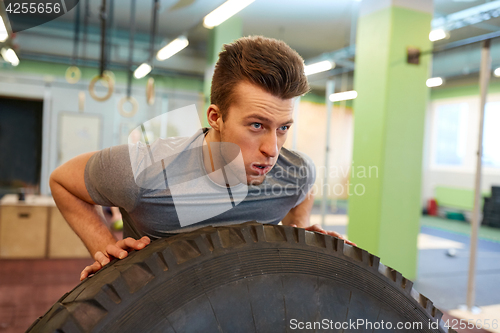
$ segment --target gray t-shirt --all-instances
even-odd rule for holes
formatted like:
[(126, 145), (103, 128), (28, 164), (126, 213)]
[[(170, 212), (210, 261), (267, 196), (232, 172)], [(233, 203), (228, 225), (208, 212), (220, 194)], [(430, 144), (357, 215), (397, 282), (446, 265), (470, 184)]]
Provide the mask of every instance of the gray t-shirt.
[[(189, 138), (177, 138), (159, 139), (150, 145), (142, 143), (116, 146), (104, 149), (94, 154), (87, 163), (84, 176), (86, 188), (93, 201), (99, 205), (120, 207), (124, 223), (124, 236), (138, 238), (145, 235), (153, 239), (164, 237), (210, 225), (216, 226), (243, 223), (249, 221), (278, 224), (290, 210), (302, 202), (315, 181), (315, 168), (311, 160), (305, 155), (282, 148), (276, 164), (268, 173), (263, 183), (257, 186), (241, 184), (228, 188), (215, 183), (207, 175), (203, 162), (202, 147), (205, 135), (209, 129), (204, 128)], [(166, 150), (176, 154), (165, 154)]]

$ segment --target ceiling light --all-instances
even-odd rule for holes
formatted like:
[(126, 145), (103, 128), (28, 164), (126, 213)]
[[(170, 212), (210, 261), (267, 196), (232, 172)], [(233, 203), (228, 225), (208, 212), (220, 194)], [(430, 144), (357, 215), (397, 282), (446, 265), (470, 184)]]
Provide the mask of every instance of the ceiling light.
[(500, 67), (495, 69), (493, 74), (495, 75), (493, 76), (500, 77)]
[(447, 38), (447, 35), (444, 29), (434, 29), (436, 30), (432, 30), (429, 34), (429, 40), (433, 42), (439, 40)]
[(10, 62), (13, 66), (17, 66), (19, 63), (19, 59), (13, 49), (9, 48), (2, 48), (0, 52), (5, 61)]
[(0, 15), (0, 42), (4, 42), (8, 38), (8, 34), (7, 29), (2, 17)]
[(354, 91), (348, 91), (337, 93), (332, 94), (329, 96), (329, 100), (332, 102), (336, 102), (340, 101), (349, 100), (355, 99), (357, 96), (358, 95), (356, 91), (352, 90)]
[(142, 63), (134, 72), (134, 77), (138, 79), (145, 77), (152, 69), (152, 68), (149, 64), (145, 63)]
[(426, 82), (427, 87), (435, 87), (439, 86), (443, 84), (443, 79), (440, 77), (435, 77), (433, 78), (429, 78)]
[(324, 61), (318, 62), (310, 65), (306, 65), (304, 69), (305, 75), (310, 75), (321, 72), (327, 71), (335, 67), (335, 63), (334, 63), (330, 61), (326, 60)]
[(203, 23), (204, 27), (211, 29), (212, 28), (219, 25), (255, 1), (256, 0), (228, 0), (220, 6), (206, 16), (205, 17)]
[(189, 42), (187, 38), (184, 36), (180, 36), (172, 41), (157, 52), (157, 59), (161, 61), (165, 60), (169, 58), (183, 49), (188, 46)]

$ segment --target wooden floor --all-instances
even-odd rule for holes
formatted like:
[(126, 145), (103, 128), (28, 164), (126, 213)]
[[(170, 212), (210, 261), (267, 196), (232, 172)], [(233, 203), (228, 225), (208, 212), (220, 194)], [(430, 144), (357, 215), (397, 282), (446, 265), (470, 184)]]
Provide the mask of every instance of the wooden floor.
[(45, 314), (56, 301), (67, 292), (71, 290), (80, 283), (79, 276), (84, 267), (92, 263), (93, 259), (43, 259), (21, 260), (0, 260), (0, 333), (12, 333), (25, 332), (37, 318)]
[[(82, 269), (94, 261), (90, 259), (43, 259), (21, 260), (0, 260), (0, 333), (14, 333), (25, 332), (37, 318), (45, 314), (56, 301), (67, 292), (71, 290), (80, 283), (79, 278)], [(488, 332), (484, 330), (458, 330), (458, 332), (472, 332), (477, 333)], [(446, 314), (444, 318), (454, 318)]]

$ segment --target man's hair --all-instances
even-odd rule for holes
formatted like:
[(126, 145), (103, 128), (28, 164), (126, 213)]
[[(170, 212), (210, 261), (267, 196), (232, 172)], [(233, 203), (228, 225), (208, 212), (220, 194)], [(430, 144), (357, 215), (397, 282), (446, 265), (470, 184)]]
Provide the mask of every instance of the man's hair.
[(299, 54), (282, 41), (260, 36), (250, 36), (241, 38), (230, 44), (225, 44), (216, 64), (212, 80), (210, 102), (218, 106), (222, 115), (222, 120), (226, 119), (229, 107), (234, 101), (234, 88), (240, 82), (245, 81), (255, 85), (274, 96), (284, 99), (288, 99), (302, 95), (309, 91), (309, 86), (304, 71), (304, 62)]

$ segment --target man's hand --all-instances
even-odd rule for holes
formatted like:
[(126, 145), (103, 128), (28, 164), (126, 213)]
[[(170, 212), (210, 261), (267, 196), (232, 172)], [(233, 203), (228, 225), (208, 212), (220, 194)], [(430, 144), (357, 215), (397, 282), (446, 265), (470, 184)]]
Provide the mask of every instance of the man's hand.
[[(345, 243), (355, 246), (357, 246), (355, 243), (350, 241), (345, 238), (340, 234), (334, 231), (327, 231), (320, 227), (320, 225), (316, 224), (314, 224), (310, 226), (305, 228), (304, 229), (308, 231), (313, 231), (317, 232), (336, 237), (340, 239), (344, 240)], [(292, 224), (289, 226), (297, 227), (297, 225), (293, 224)]]
[(114, 258), (123, 259), (127, 256), (129, 251), (136, 250), (140, 250), (147, 246), (151, 241), (146, 235), (140, 239), (136, 240), (130, 237), (122, 240), (117, 241), (114, 245), (111, 244), (106, 247), (105, 254), (101, 251), (97, 251), (94, 256), (95, 262), (91, 265), (86, 267), (82, 272), (80, 277), (80, 281), (84, 280), (88, 276), (95, 273), (108, 263)]

